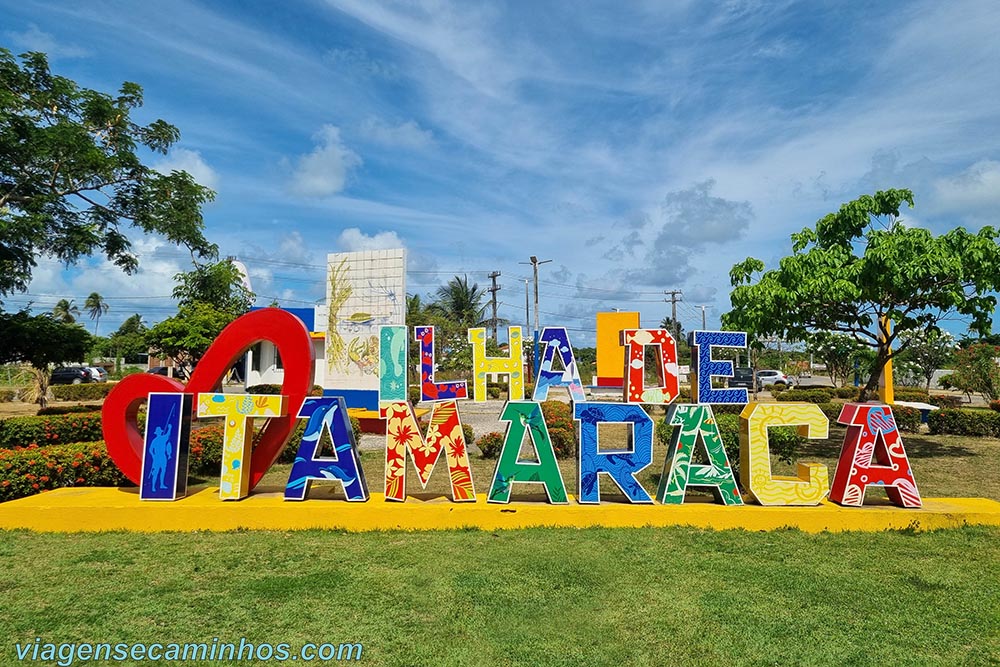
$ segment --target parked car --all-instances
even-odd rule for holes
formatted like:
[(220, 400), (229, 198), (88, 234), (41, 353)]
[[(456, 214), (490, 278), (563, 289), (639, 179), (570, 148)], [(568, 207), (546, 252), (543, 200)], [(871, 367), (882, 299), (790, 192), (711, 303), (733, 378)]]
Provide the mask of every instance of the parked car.
[[(146, 371), (147, 373), (165, 376), (170, 376), (170, 367), (162, 366), (155, 366)], [(181, 380), (187, 380), (187, 374), (183, 367), (173, 367), (173, 378)]]
[(728, 387), (733, 388), (737, 388), (744, 387), (748, 389), (753, 389), (753, 372), (751, 368), (747, 367), (736, 367), (734, 370), (734, 376), (728, 379)]
[(50, 377), (50, 384), (54, 385), (59, 384), (73, 384), (90, 383), (94, 381), (92, 376), (88, 368), (80, 366), (72, 366), (70, 367), (60, 367), (53, 370)]
[(759, 391), (766, 387), (777, 384), (783, 384), (789, 387), (795, 386), (793, 378), (777, 370), (762, 370), (757, 372), (757, 389)]
[(87, 367), (87, 370), (90, 372), (94, 382), (106, 382), (108, 379), (108, 374), (106, 370), (100, 367)]

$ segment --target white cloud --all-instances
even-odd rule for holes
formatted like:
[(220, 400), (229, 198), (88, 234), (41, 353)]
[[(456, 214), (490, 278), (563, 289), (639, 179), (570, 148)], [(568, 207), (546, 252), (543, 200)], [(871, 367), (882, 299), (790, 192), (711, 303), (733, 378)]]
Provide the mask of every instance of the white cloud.
[(338, 245), (344, 252), (371, 250), (392, 249), (406, 247), (395, 231), (387, 231), (379, 232), (373, 235), (368, 235), (357, 228), (349, 228), (342, 231), (338, 239)]
[(419, 150), (429, 147), (433, 142), (433, 132), (422, 128), (413, 120), (397, 125), (391, 125), (375, 117), (369, 117), (361, 125), (359, 129), (362, 136), (373, 142), (389, 147), (395, 147)]
[(971, 165), (964, 171), (954, 176), (938, 180), (935, 184), (935, 193), (938, 198), (938, 203), (941, 208), (963, 211), (977, 212), (1000, 207), (1000, 162), (992, 160), (981, 160)]
[(4, 34), (18, 50), (27, 51), (35, 51), (45, 53), (51, 58), (63, 57), (68, 58), (86, 57), (90, 54), (87, 50), (73, 45), (59, 44), (52, 35), (39, 29), (37, 25), (32, 22), (24, 32), (6, 31)]
[(299, 158), (293, 174), (291, 189), (296, 194), (307, 197), (323, 197), (335, 194), (343, 190), (350, 171), (363, 162), (359, 156), (343, 144), (340, 135), (340, 128), (326, 123), (314, 136), (317, 145), (312, 152)]
[(161, 173), (168, 174), (172, 171), (184, 171), (190, 174), (196, 182), (208, 188), (215, 189), (218, 184), (218, 173), (205, 162), (199, 151), (182, 148), (174, 148), (164, 159), (154, 164), (154, 168)]

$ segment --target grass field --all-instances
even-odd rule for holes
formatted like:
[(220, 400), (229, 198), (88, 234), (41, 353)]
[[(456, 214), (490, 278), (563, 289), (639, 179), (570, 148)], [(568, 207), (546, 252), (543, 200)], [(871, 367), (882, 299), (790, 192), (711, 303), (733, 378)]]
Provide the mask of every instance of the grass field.
[[(969, 528), (948, 531), (832, 534), (716, 532), (688, 529), (552, 529), (348, 534), (334, 531), (161, 534), (36, 534), (20, 531), (0, 533), (0, 585), (6, 593), (0, 611), (0, 665), (16, 664), (14, 642), (162, 642), (285, 642), (296, 649), (306, 642), (363, 642), (362, 663), (383, 665), (1000, 665), (1000, 528)], [(904, 438), (922, 494), (929, 496), (983, 496), (1000, 500), (1000, 441), (906, 434)], [(810, 442), (801, 456), (834, 465), (844, 431), (833, 428), (830, 440)], [(382, 452), (364, 452), (363, 461), (371, 490), (381, 490)], [(477, 491), (487, 492), (494, 461), (473, 460)], [(653, 464), (640, 477), (652, 492), (666, 452), (657, 444)], [(275, 466), (264, 484), (283, 485), (289, 466)], [(431, 492), (444, 493), (447, 476), (443, 467), (432, 476)], [(568, 490), (574, 489), (575, 462), (562, 463)], [(225, 661), (210, 664), (275, 664)], [(410, 473), (409, 490), (419, 489)]]
[(375, 665), (910, 665), (986, 665), (1000, 662), (1000, 529), (970, 528), (930, 533), (834, 534), (711, 532), (688, 529), (539, 529), (494, 533), (477, 531), (347, 534), (337, 532), (47, 535), (19, 532), (2, 535), (4, 604), (0, 619), (0, 664), (12, 665), (14, 641), (186, 642), (247, 639), (254, 642), (363, 642), (363, 662)]

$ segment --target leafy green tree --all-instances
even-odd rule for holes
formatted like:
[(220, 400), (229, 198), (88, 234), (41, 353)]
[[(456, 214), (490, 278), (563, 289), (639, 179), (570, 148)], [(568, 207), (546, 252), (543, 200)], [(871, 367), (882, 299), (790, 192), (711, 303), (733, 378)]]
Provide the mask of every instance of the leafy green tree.
[(844, 384), (852, 371), (854, 363), (860, 344), (852, 336), (826, 331), (820, 331), (810, 334), (807, 340), (807, 350), (824, 364), (834, 386), (839, 386)]
[(934, 372), (950, 363), (954, 355), (956, 344), (954, 337), (949, 333), (936, 329), (929, 329), (902, 333), (899, 338), (906, 342), (906, 347), (901, 359), (913, 365), (921, 378), (925, 381), (925, 388), (929, 390)]
[(159, 354), (171, 357), (180, 365), (190, 368), (196, 365), (205, 352), (219, 334), (233, 319), (230, 314), (204, 302), (195, 302), (180, 307), (177, 315), (166, 319), (155, 325), (146, 333), (146, 342), (151, 350)]
[(862, 395), (862, 400), (875, 393), (885, 363), (906, 349), (905, 340), (894, 348), (901, 333), (933, 327), (945, 317), (964, 316), (971, 320), (970, 329), (982, 333), (990, 332), (996, 299), (991, 293), (1000, 289), (1000, 248), (997, 231), (987, 225), (975, 235), (960, 227), (938, 237), (924, 229), (906, 227), (898, 216), (902, 204), (914, 205), (910, 190), (887, 190), (860, 197), (819, 220), (815, 225), (792, 235), (792, 254), (781, 259), (779, 268), (764, 272), (764, 262), (751, 257), (733, 267), (730, 274), (734, 288), (731, 294), (732, 310), (723, 317), (726, 326), (800, 341), (816, 330), (844, 333), (876, 351)]
[(172, 294), (182, 307), (198, 303), (211, 304), (218, 310), (229, 315), (233, 319), (248, 312), (255, 300), (255, 294), (246, 287), (242, 273), (232, 261), (227, 259), (206, 264), (197, 264), (192, 271), (176, 274), (175, 279), (178, 283)]
[(59, 321), (56, 317), (48, 313), (32, 316), (25, 309), (16, 313), (0, 313), (0, 340), (5, 341), (0, 347), (0, 363), (22, 362), (30, 364), (34, 371), (33, 376), (35, 385), (32, 392), (41, 407), (46, 407), (49, 376), (48, 368), (50, 364), (60, 364), (69, 361), (82, 361), (91, 344), (91, 335), (81, 327)]
[(146, 339), (147, 328), (140, 314), (136, 313), (125, 320), (119, 328), (107, 339), (105, 356), (113, 356), (117, 359), (122, 358), (125, 363), (141, 363), (149, 348)]
[(142, 105), (142, 88), (126, 81), (116, 97), (81, 87), (69, 79), (51, 73), (44, 53), (22, 54), (20, 63), (8, 50), (0, 49), (0, 295), (26, 290), (39, 256), (46, 255), (70, 263), (98, 251), (129, 274), (139, 266), (123, 227), (133, 227), (145, 233), (156, 233), (202, 257), (214, 257), (218, 249), (204, 238), (201, 206), (215, 197), (212, 191), (199, 185), (183, 170), (163, 175), (142, 163), (144, 152), (165, 153), (179, 139), (178, 129), (160, 119), (141, 126), (129, 114)]
[(80, 316), (80, 309), (75, 305), (74, 300), (60, 299), (53, 308), (53, 314), (58, 321), (65, 324), (72, 324), (76, 322), (76, 318)]
[(97, 335), (100, 317), (108, 312), (110, 308), (108, 304), (100, 294), (96, 292), (92, 292), (85, 301), (84, 307), (92, 319), (95, 319), (95, 328), (94, 335)]
[(1000, 365), (996, 362), (1000, 355), (1000, 347), (987, 344), (975, 344), (963, 349), (956, 351), (954, 358), (954, 371), (942, 379), (942, 384), (959, 390), (968, 395), (978, 392), (986, 401), (992, 401), (1000, 399)]

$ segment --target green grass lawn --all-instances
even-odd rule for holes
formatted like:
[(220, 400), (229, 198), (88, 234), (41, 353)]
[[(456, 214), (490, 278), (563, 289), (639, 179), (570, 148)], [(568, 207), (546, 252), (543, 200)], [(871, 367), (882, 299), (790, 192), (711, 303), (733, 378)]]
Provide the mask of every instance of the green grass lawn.
[(14, 664), (13, 642), (46, 641), (236, 641), (364, 643), (363, 662), (375, 665), (868, 665), (989, 665), (1000, 660), (1000, 529), (972, 528), (925, 533), (829, 534), (809, 535), (794, 531), (759, 533), (650, 529), (536, 529), (495, 533), (479, 531), (346, 534), (338, 532), (51, 535), (8, 531), (0, 539), (5, 600), (0, 617), (0, 665)]
[[(386, 665), (1000, 665), (1000, 528), (970, 528), (923, 533), (901, 532), (808, 535), (797, 531), (758, 533), (688, 529), (551, 529), (348, 534), (339, 531), (136, 534), (35, 534), (22, 531), (0, 532), (0, 585), (6, 594), (0, 612), (0, 665), (15, 665), (14, 642), (190, 642), (233, 641), (311, 643), (363, 642), (363, 663)], [(925, 496), (983, 496), (1000, 500), (1000, 441), (905, 434), (918, 485)], [(801, 456), (834, 465), (844, 431), (834, 428), (829, 440), (808, 443)], [(364, 452), (363, 461), (371, 491), (382, 490), (382, 452)], [(487, 492), (495, 462), (473, 459), (477, 491)], [(657, 444), (653, 465), (640, 476), (652, 493), (666, 451)], [(431, 481), (431, 493), (444, 493), (448, 477), (442, 460)], [(276, 466), (264, 484), (283, 486), (290, 466)], [(575, 462), (562, 462), (567, 488), (574, 491)], [(407, 476), (411, 493), (419, 489), (413, 472)]]

